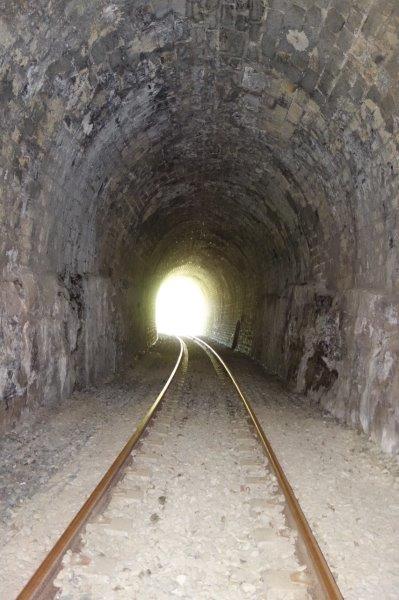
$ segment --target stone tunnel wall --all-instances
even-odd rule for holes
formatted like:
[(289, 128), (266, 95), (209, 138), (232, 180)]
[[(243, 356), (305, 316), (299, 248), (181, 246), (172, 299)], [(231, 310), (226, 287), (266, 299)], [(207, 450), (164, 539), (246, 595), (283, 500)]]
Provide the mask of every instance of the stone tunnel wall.
[(396, 451), (399, 436), (397, 331), (399, 279), (398, 201), (399, 193), (398, 47), (399, 11), (397, 0), (153, 0), (78, 1), (72, 0), (12, 0), (2, 4), (0, 15), (0, 122), (1, 130), (0, 193), (1, 344), (0, 383), (4, 421), (11, 422), (22, 407), (57, 400), (75, 387), (108, 376), (154, 339), (153, 293), (163, 274), (185, 265), (206, 275), (215, 307), (210, 333), (231, 346), (238, 321), (241, 325), (236, 347), (258, 358), (266, 368), (343, 420), (370, 432), (386, 451)]
[(0, 288), (0, 303), (3, 308), (0, 327), (0, 394), (2, 399), (0, 420), (3, 427), (14, 423), (26, 407), (33, 409), (41, 404), (68, 396), (76, 385), (85, 386), (112, 374), (115, 370), (117, 358), (116, 331), (115, 323), (118, 319), (115, 302), (115, 292), (110, 282), (100, 277), (84, 277), (78, 274), (65, 276), (40, 275), (13, 265), (4, 270)]
[(297, 286), (290, 289), (282, 296), (272, 295), (267, 298), (264, 312), (260, 350), (253, 353), (269, 372), (274, 373), (289, 384), (294, 390), (305, 394), (311, 401), (319, 404), (339, 419), (370, 434), (388, 452), (397, 452), (397, 411), (396, 400), (399, 388), (397, 359), (398, 345), (399, 303), (395, 297), (362, 290), (351, 290), (341, 294), (312, 286)]

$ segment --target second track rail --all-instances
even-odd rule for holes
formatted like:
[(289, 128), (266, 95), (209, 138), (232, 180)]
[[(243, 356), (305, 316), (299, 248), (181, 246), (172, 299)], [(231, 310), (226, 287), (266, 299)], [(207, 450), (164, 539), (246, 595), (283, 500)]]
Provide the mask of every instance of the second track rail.
[(267, 457), (288, 505), (289, 511), (306, 549), (312, 569), (319, 582), (320, 587), (326, 598), (334, 600), (343, 600), (343, 597), (333, 576), (326, 560), (317, 542), (290, 484), (278, 459), (250, 403), (239, 386), (231, 371), (222, 358), (210, 345), (203, 340), (198, 338), (192, 338), (196, 343), (211, 353), (222, 367), (235, 389), (246, 410), (260, 442)]

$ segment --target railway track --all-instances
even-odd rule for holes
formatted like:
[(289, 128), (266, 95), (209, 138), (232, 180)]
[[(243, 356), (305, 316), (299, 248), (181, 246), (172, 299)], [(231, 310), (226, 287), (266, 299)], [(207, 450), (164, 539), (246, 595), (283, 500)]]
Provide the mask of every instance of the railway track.
[(180, 350), (175, 366), (163, 389), (114, 463), (36, 572), (19, 595), (17, 600), (56, 598), (60, 600), (141, 599), (187, 598), (227, 600), (257, 598), (301, 600), (307, 598), (343, 598), (273, 451), (251, 407), (227, 366), (214, 349), (202, 340), (195, 338), (187, 342), (179, 338)]

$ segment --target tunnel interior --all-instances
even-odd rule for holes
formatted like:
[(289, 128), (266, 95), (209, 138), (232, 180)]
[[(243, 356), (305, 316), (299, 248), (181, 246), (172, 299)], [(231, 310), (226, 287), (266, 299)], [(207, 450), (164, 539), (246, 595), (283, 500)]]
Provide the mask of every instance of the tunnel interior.
[(239, 0), (75, 1), (10, 2), (3, 5), (0, 17), (0, 76), (2, 145), (1, 174), (1, 321), (0, 378), (2, 426), (12, 425), (24, 411), (69, 395), (74, 388), (96, 382), (128, 365), (133, 355), (156, 341), (155, 306), (157, 290), (167, 275), (176, 274), (196, 279), (211, 303), (206, 335), (253, 357), (271, 373), (344, 422), (364, 430), (388, 452), (396, 452), (399, 440), (398, 311), (398, 52), (399, 8), (396, 0)]

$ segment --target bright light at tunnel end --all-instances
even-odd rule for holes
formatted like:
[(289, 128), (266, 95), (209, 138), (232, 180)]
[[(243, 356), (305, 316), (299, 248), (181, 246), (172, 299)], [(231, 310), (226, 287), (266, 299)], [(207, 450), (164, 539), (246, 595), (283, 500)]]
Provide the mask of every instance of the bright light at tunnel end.
[(172, 335), (202, 335), (205, 333), (208, 319), (208, 303), (204, 294), (200, 286), (193, 278), (185, 276), (175, 275), (167, 278), (161, 285), (156, 298), (156, 324), (158, 333), (162, 333)]

